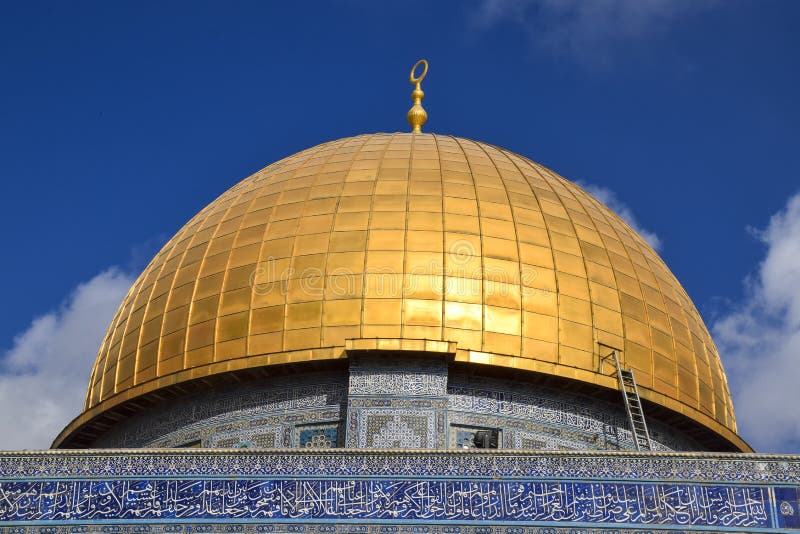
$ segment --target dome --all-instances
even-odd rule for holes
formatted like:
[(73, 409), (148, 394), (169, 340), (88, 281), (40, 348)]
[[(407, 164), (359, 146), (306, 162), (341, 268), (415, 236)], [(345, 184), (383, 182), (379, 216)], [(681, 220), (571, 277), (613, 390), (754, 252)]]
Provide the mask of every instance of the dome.
[(103, 341), (92, 372), (83, 413), (63, 431), (56, 444), (111, 408), (163, 389), (239, 370), (347, 358), (349, 348), (370, 346), (421, 347), (446, 341), (456, 361), (551, 375), (604, 388), (617, 388), (612, 367), (602, 359), (616, 348), (624, 365), (634, 370), (642, 399), (688, 418), (743, 450), (749, 449), (738, 436), (726, 377), (711, 337), (689, 296), (655, 251), (622, 219), (577, 185), (529, 159), (491, 145), (452, 136), (400, 133), (364, 135), (328, 142), (276, 162), (235, 185), (197, 214), (165, 245), (136, 280), (118, 310)]

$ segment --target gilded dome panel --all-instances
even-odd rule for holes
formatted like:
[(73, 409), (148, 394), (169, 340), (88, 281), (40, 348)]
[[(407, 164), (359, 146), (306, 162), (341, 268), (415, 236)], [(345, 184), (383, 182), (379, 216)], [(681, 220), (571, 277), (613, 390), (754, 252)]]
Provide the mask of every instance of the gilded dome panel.
[(331, 141), (276, 162), (232, 187), (190, 220), (160, 251), (136, 281), (115, 316), (100, 349), (91, 377), (85, 409), (94, 413), (106, 406), (177, 382), (242, 368), (344, 356), (345, 340), (358, 338), (423, 339), (457, 342), (457, 359), (548, 373), (615, 388), (610, 368), (600, 361), (613, 348), (619, 349), (624, 365), (633, 368), (643, 397), (687, 416), (725, 435), (736, 431), (726, 378), (710, 335), (688, 295), (658, 255), (633, 229), (586, 191), (544, 167), (506, 150), (461, 138), (428, 134), (376, 134)]

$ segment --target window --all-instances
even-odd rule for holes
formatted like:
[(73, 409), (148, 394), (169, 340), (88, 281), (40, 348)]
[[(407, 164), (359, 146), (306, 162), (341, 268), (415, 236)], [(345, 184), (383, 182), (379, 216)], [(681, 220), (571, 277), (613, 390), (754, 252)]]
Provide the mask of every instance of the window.
[(469, 427), (453, 425), (451, 432), (451, 448), (464, 449), (499, 449), (500, 445), (501, 433), (500, 429), (494, 428)]

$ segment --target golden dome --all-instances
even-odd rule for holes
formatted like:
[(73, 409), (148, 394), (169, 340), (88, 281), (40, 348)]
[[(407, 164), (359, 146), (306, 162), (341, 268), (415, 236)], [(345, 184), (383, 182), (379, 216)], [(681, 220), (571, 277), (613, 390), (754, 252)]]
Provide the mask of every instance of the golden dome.
[(102, 344), (91, 377), (83, 415), (71, 423), (59, 439), (112, 406), (167, 386), (230, 371), (300, 361), (346, 358), (346, 343), (411, 343), (415, 340), (446, 341), (456, 347), (455, 360), (536, 371), (616, 389), (611, 366), (601, 367), (601, 358), (617, 347), (624, 365), (634, 369), (642, 397), (696, 421), (745, 451), (749, 449), (737, 435), (726, 376), (709, 333), (688, 295), (658, 255), (629, 225), (581, 188), (548, 169), (509, 151), (467, 139), (429, 134), (373, 134), (331, 141), (276, 162), (235, 185), (190, 220), (161, 250), (135, 282), (115, 316)]

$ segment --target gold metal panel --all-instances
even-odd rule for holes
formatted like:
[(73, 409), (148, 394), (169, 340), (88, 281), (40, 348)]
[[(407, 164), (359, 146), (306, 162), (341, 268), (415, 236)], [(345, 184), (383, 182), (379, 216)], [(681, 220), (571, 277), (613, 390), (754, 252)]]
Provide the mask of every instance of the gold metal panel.
[(403, 337), (427, 339), (433, 339), (440, 338), (442, 329), (440, 326), (432, 326), (414, 325), (404, 324), (402, 328)]
[(248, 287), (243, 288), (228, 292), (222, 294), (219, 310), (219, 315), (226, 315), (242, 311), (248, 309), (250, 305), (252, 288)]
[(407, 223), (409, 230), (428, 230), (441, 231), (443, 227), (442, 217), (442, 213), (418, 212), (409, 212), (408, 215), (408, 223)]
[(189, 324), (194, 324), (206, 321), (217, 316), (219, 300), (219, 295), (215, 295), (204, 299), (193, 302), (190, 309)]
[(586, 278), (572, 275), (561, 271), (557, 271), (558, 291), (561, 293), (581, 299), (586, 300), (590, 300), (590, 297), (588, 289), (588, 282)]
[(515, 284), (520, 284), (520, 267), (518, 262), (484, 257), (483, 261), (484, 265), (484, 279), (491, 280), (504, 283)]
[(404, 250), (405, 234), (405, 230), (369, 230), (369, 250)]
[(541, 212), (537, 210), (518, 207), (515, 207), (513, 211), (514, 217), (517, 223), (524, 224), (524, 225), (538, 227), (544, 229), (546, 226)]
[(412, 274), (443, 274), (443, 261), (442, 254), (438, 252), (433, 252), (415, 251), (407, 250), (405, 254), (405, 263), (404, 272)]
[(446, 300), (452, 302), (482, 303), (482, 285), (483, 283), (481, 279), (456, 277), (450, 276), (448, 270), (448, 274), (445, 278), (444, 283), (444, 295)]
[(557, 316), (557, 300), (558, 294), (554, 291), (543, 289), (522, 287), (522, 308), (528, 311), (549, 315)]
[(559, 320), (559, 341), (561, 346), (567, 346), (589, 352), (592, 352), (594, 347), (593, 334), (591, 326), (562, 319)]
[[(598, 342), (623, 348), (623, 360), (636, 369), (642, 397), (685, 414), (738, 444), (728, 389), (716, 350), (696, 308), (655, 252), (618, 217), (573, 184), (520, 156), (475, 142), (425, 134), (376, 134), (331, 142), (290, 157), (258, 173), (218, 198), (165, 245), (125, 298), (99, 352), (83, 419), (121, 401), (168, 384), (238, 368), (344, 356), (330, 351), (349, 337), (441, 339), (457, 341), (463, 360), (549, 373), (613, 387), (594, 365)], [(298, 279), (302, 272), (324, 271)], [(157, 346), (159, 364), (152, 363)]]
[(283, 349), (283, 331), (279, 332), (276, 332), (264, 334), (255, 334), (250, 336), (249, 339), (248, 354), (264, 354), (276, 352)]
[(513, 223), (510, 221), (495, 220), (497, 219), (488, 220), (482, 218), (481, 229), (482, 234), (485, 235), (507, 239), (514, 238), (515, 234), (515, 229)]
[(256, 263), (251, 263), (237, 267), (229, 266), (227, 271), (222, 289), (224, 291), (229, 291), (243, 288), (250, 287), (258, 267)]
[(322, 342), (323, 346), (343, 346), (346, 340), (360, 336), (360, 325), (355, 325), (351, 326), (339, 326), (323, 327), (323, 337)]
[(480, 219), (474, 215), (458, 215), (451, 213), (445, 214), (444, 225), (445, 229), (449, 232), (458, 232), (468, 234), (480, 234)]
[(187, 305), (169, 311), (164, 315), (163, 328), (163, 334), (165, 335), (187, 326), (189, 311), (189, 306)]
[(510, 309), (487, 305), (484, 308), (484, 314), (485, 320), (484, 327), (485, 331), (509, 334), (519, 336), (521, 331), (521, 311), (518, 309)]
[(142, 325), (141, 332), (141, 337), (138, 344), (143, 345), (158, 339), (161, 333), (162, 323), (162, 316), (158, 316)]
[(521, 338), (517, 335), (486, 331), (484, 335), (483, 351), (492, 353), (489, 363), (493, 365), (505, 365), (500, 362), (509, 361), (504, 357), (499, 355), (512, 354), (519, 354), (521, 351)]
[(185, 348), (186, 334), (186, 329), (183, 329), (164, 335), (161, 339), (159, 350), (159, 360), (165, 360), (175, 356), (183, 354)]
[[(326, 276), (324, 280), (324, 298), (327, 300), (349, 298), (360, 298), (363, 293), (363, 282), (364, 276), (360, 273), (355, 273), (351, 274), (346, 274)], [(306, 293), (315, 298), (323, 293), (320, 289), (315, 287)], [(322, 278), (318, 280), (322, 283)], [(314, 280), (310, 278), (306, 280)]]
[(342, 252), (363, 250), (365, 249), (367, 233), (366, 231), (348, 231), (344, 232), (333, 232), (329, 250), (332, 252)]
[[(402, 296), (404, 279), (404, 274), (399, 274), (376, 272), (371, 272), (364, 275), (364, 296), (370, 298), (398, 298)], [(348, 277), (347, 281), (352, 279), (352, 277)]]
[(271, 259), (289, 258), (292, 254), (295, 246), (295, 237), (286, 237), (288, 238), (272, 239), (263, 242), (260, 254), (260, 258), (261, 262)]
[(215, 255), (204, 258), (200, 273), (200, 277), (203, 277), (224, 271), (230, 255), (229, 250)]
[(283, 331), (284, 323), (285, 306), (279, 305), (255, 309), (251, 310), (250, 329), (250, 335), (279, 331)]
[(525, 225), (517, 222), (517, 237), (520, 242), (533, 244), (550, 248), (550, 239), (547, 230), (538, 227)]
[(674, 359), (675, 357), (672, 337), (656, 328), (651, 327), (651, 336), (653, 349)]
[(313, 327), (311, 328), (307, 328), (292, 330), (287, 329), (284, 333), (284, 346), (285, 350), (298, 350), (307, 348), (309, 340), (314, 340), (315, 344), (319, 345), (321, 342), (321, 327)]
[(188, 337), (186, 345), (187, 350), (189, 350), (213, 344), (214, 342), (214, 333), (216, 321), (213, 319), (208, 321), (190, 326), (188, 333)]
[(406, 216), (404, 212), (393, 212), (388, 211), (384, 212), (372, 212), (369, 223), (369, 229), (404, 229), (406, 224)]
[(366, 337), (378, 338), (385, 337), (400, 337), (402, 328), (399, 322), (394, 325), (370, 325), (366, 324), (362, 326), (362, 335)]
[(416, 251), (429, 251), (442, 253), (443, 247), (443, 236), (442, 232), (436, 231), (414, 230), (409, 230), (407, 234), (407, 240), (406, 244), (407, 250)]
[(361, 299), (343, 299), (337, 300), (326, 301), (323, 308), (323, 325), (334, 326), (359, 325), (361, 322)]
[(371, 273), (380, 273), (399, 274), (403, 272), (404, 260), (404, 255), (395, 251), (384, 251), (370, 250), (366, 257), (366, 272)]
[(646, 321), (647, 319), (644, 303), (640, 300), (625, 293), (620, 293), (620, 304), (623, 315), (630, 316), (635, 318), (640, 321)]
[(591, 261), (586, 261), (586, 267), (587, 275), (589, 280), (596, 282), (608, 287), (615, 287), (615, 280), (613, 270), (610, 268)]
[(356, 209), (364, 210), (364, 211), (349, 213), (337, 213), (334, 223), (334, 231), (351, 231), (353, 230), (360, 231), (367, 227), (367, 225), (369, 218), (369, 197), (364, 197), (363, 205), (355, 208)]
[(519, 243), (519, 252), (521, 262), (535, 266), (544, 267), (550, 269), (554, 269), (554, 260), (553, 251), (548, 247), (534, 245), (527, 243)]
[(677, 373), (677, 368), (674, 361), (656, 352), (653, 355), (654, 366), (653, 366), (655, 378), (667, 384), (675, 385)]
[(429, 196), (411, 195), (409, 202), (409, 210), (413, 212), (442, 212), (442, 201), (441, 197)]
[(559, 363), (571, 367), (582, 369), (592, 369), (597, 366), (594, 364), (595, 358), (591, 351), (581, 350), (568, 346), (562, 344), (560, 348)]
[(198, 275), (201, 265), (199, 261), (179, 269), (174, 280), (174, 285), (176, 288), (184, 285), (191, 284), (198, 278)]
[(312, 216), (306, 216), (301, 219), (297, 229), (297, 235), (303, 235), (316, 234), (330, 231), (333, 225), (334, 215), (329, 213)]
[(531, 338), (554, 343), (558, 342), (559, 332), (558, 319), (553, 316), (546, 315), (525, 311), (523, 317), (523, 335), (527, 338)]
[(481, 256), (473, 256), (464, 254), (449, 252), (445, 257), (445, 265), (444, 271), (446, 275), (463, 278), (475, 278), (479, 279), (483, 277), (484, 270), (483, 259)]
[(507, 283), (488, 280), (484, 280), (483, 284), (484, 290), (484, 302), (488, 305), (519, 309), (521, 306), (521, 299), (520, 286), (515, 283)]
[(253, 244), (260, 243), (263, 238), (266, 227), (266, 223), (241, 229), (237, 234), (234, 244), (235, 247), (240, 247)]
[(574, 237), (551, 231), (550, 236), (554, 251), (563, 252), (576, 256), (580, 256), (582, 253), (578, 240)]
[[(308, 255), (324, 253), (328, 250), (330, 235), (326, 233), (327, 234), (315, 234), (300, 236), (297, 237), (295, 244), (295, 255)], [(262, 251), (262, 259), (263, 257), (263, 249)]]
[(523, 346), (522, 357), (529, 358), (554, 363), (558, 361), (558, 344), (554, 342), (550, 342), (526, 337), (523, 340)]
[(423, 299), (440, 299), (443, 294), (443, 276), (436, 274), (406, 274), (404, 277), (404, 296), (408, 298)]
[[(451, 302), (447, 301), (445, 304), (445, 326), (454, 328), (480, 331), (482, 327), (482, 323), (483, 307), (479, 304), (473, 304), (458, 302)], [(480, 345), (480, 341), (478, 341), (478, 346)]]
[(559, 296), (559, 316), (568, 320), (591, 326), (592, 324), (592, 308), (590, 302), (585, 300), (579, 299), (563, 294)]
[[(404, 299), (402, 311), (404, 324), (426, 326), (439, 326), (442, 322), (442, 301), (438, 300)], [(414, 336), (405, 336), (409, 338)]]
[(445, 220), (447, 221), (450, 214), (469, 216), (477, 217), (478, 213), (477, 203), (475, 200), (445, 196), (444, 199)]
[(483, 254), (489, 257), (508, 260), (517, 262), (519, 256), (517, 248), (517, 243), (515, 240), (503, 239), (486, 236), (483, 237)]
[(287, 304), (286, 311), (286, 330), (305, 328), (317, 326), (321, 325), (322, 309), (322, 302), (319, 301)]
[(513, 218), (510, 204), (506, 202), (504, 198), (497, 202), (492, 202), (480, 200), (479, 203), (479, 208), (481, 217), (506, 220), (512, 220)]
[(634, 368), (639, 372), (639, 371), (648, 373), (648, 375), (652, 375), (653, 362), (651, 352), (647, 347), (633, 342), (629, 340), (626, 340), (623, 353), (623, 357), (625, 364)]
[(330, 275), (350, 275), (362, 272), (364, 267), (365, 251), (357, 251), (355, 252), (333, 253), (327, 254), (327, 264), (325, 268), (326, 273)]
[(217, 342), (240, 338), (244, 338), (248, 334), (249, 318), (249, 312), (245, 311), (236, 314), (219, 317), (217, 325)]
[(401, 320), (402, 299), (380, 299), (366, 298), (363, 304), (363, 315), (365, 324), (376, 324), (389, 325), (400, 324)]

